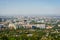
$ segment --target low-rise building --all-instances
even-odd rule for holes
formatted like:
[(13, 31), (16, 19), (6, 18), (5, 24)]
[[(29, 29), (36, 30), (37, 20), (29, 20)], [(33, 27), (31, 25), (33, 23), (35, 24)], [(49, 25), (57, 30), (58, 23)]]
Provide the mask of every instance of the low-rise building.
[(4, 30), (6, 28), (4, 24), (0, 24), (0, 30)]
[(51, 26), (47, 26), (46, 29), (51, 29), (53, 27)]
[(60, 24), (58, 24), (58, 27), (60, 27)]

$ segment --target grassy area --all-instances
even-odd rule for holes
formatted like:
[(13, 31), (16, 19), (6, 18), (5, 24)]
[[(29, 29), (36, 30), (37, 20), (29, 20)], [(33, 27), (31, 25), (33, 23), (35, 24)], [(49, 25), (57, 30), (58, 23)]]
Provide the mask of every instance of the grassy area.
[[(0, 31), (0, 40), (60, 40), (60, 31), (59, 33), (55, 32), (56, 31), (52, 29), (46, 30), (48, 29), (35, 29), (29, 30), (31, 29), (27, 30), (23, 29), (24, 30), (20, 29), (22, 30), (18, 29), (16, 30), (8, 30)], [(34, 31), (33, 32), (33, 30), (34, 30)], [(52, 32), (52, 30), (53, 30), (53, 31)]]

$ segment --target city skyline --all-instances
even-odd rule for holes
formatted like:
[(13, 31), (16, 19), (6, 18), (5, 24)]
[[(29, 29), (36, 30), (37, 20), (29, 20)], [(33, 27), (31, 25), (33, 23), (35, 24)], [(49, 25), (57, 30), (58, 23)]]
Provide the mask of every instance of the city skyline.
[(60, 16), (60, 0), (0, 0), (0, 16)]

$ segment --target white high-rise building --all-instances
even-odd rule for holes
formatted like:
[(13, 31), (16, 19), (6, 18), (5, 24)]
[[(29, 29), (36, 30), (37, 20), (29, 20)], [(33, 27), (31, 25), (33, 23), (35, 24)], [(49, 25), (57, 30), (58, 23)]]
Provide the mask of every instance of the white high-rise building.
[(37, 28), (45, 28), (45, 24), (36, 24)]

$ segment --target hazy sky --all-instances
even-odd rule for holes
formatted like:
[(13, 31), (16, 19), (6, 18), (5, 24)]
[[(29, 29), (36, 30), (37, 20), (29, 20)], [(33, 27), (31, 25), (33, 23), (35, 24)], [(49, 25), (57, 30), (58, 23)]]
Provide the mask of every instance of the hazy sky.
[(18, 15), (19, 17), (19, 15), (26, 16), (40, 16), (49, 15), (60, 16), (60, 0), (0, 0), (0, 17), (1, 15), (6, 16), (12, 16), (16, 15), (14, 16)]

